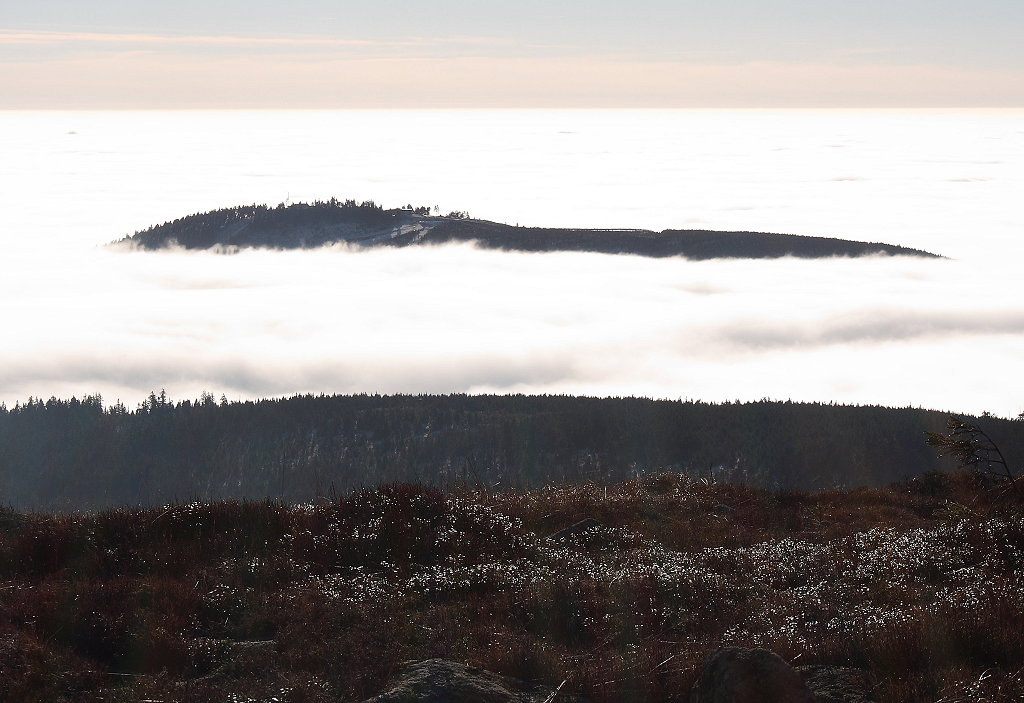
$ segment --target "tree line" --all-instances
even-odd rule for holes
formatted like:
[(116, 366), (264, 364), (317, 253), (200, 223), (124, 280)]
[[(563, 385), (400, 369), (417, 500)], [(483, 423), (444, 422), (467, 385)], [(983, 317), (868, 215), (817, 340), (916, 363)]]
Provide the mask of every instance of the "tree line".
[[(119, 402), (105, 406), (102, 397), (30, 399), (9, 409), (0, 405), (0, 503), (21, 510), (99, 509), (127, 505), (153, 505), (194, 500), (269, 498), (289, 502), (306, 502), (369, 485), (410, 481), (443, 486), (461, 482), (498, 489), (534, 487), (554, 482), (615, 482), (650, 473), (669, 471), (769, 488), (812, 490), (858, 485), (882, 485), (922, 472), (954, 467), (924, 442), (928, 433), (945, 429), (947, 414), (923, 409), (769, 401), (712, 403), (628, 398), (504, 395), (307, 395), (236, 403), (206, 393), (197, 400), (173, 401), (162, 391), (152, 393), (133, 410)], [(984, 417), (967, 419), (984, 428), (1009, 456), (1024, 456), (1024, 421)]]

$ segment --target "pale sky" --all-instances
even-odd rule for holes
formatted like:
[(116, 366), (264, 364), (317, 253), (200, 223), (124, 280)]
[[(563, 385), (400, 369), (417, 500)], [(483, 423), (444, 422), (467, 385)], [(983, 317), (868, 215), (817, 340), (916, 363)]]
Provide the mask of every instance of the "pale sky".
[(0, 108), (195, 108), (498, 107), (739, 107), (1024, 106), (1024, 3), (1020, 0), (669, 0), (523, 0), (500, 3), (475, 0), (348, 2), (333, 0), (246, 0), (143, 2), (136, 0), (4, 0), (0, 8)]

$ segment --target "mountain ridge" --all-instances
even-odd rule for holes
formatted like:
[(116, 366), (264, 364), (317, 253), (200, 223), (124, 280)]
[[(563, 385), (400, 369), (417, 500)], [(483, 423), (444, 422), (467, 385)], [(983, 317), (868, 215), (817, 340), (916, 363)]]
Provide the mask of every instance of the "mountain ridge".
[(144, 250), (157, 250), (177, 246), (194, 250), (253, 248), (274, 249), (304, 249), (342, 243), (360, 247), (399, 247), (472, 241), (482, 248), (523, 252), (583, 252), (635, 255), (656, 258), (680, 256), (695, 260), (726, 258), (823, 258), (880, 255), (943, 258), (934, 253), (890, 244), (801, 235), (758, 232), (666, 229), (660, 232), (642, 229), (557, 228), (526, 227), (470, 218), (466, 213), (457, 211), (444, 215), (430, 215), (428, 207), (385, 209), (371, 201), (362, 202), (332, 200), (307, 203), (235, 206), (191, 215), (145, 229), (114, 243)]

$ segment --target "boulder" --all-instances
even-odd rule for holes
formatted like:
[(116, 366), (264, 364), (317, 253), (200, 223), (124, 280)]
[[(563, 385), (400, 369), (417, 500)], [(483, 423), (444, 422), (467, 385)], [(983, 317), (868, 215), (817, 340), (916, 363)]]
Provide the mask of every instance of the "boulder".
[(444, 659), (432, 659), (407, 663), (385, 691), (363, 702), (366, 703), (586, 703), (580, 699), (561, 694), (558, 690), (533, 688), (516, 679)]
[(728, 647), (713, 651), (706, 659), (702, 672), (691, 693), (691, 703), (815, 703), (815, 698), (796, 671), (777, 655), (768, 650)]
[(877, 703), (872, 692), (872, 687), (865, 670), (856, 668), (825, 665), (809, 665), (794, 668), (815, 696), (816, 703)]

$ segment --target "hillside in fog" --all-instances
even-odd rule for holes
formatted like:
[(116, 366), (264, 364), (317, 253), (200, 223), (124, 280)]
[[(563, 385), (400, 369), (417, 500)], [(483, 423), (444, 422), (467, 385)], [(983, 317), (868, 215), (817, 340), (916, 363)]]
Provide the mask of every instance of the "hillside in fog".
[(804, 258), (850, 257), (877, 255), (937, 257), (932, 253), (895, 245), (786, 234), (697, 230), (590, 229), (523, 227), (469, 218), (465, 212), (454, 212), (444, 216), (432, 215), (426, 206), (386, 210), (372, 202), (332, 201), (283, 205), (272, 208), (264, 205), (237, 206), (184, 217), (137, 233), (121, 241), (145, 249), (158, 249), (176, 245), (189, 249), (208, 249), (218, 247), (297, 249), (344, 243), (363, 247), (423, 245), (473, 241), (483, 248), (527, 252), (575, 251), (659, 257), (682, 256), (690, 259), (799, 257)]

